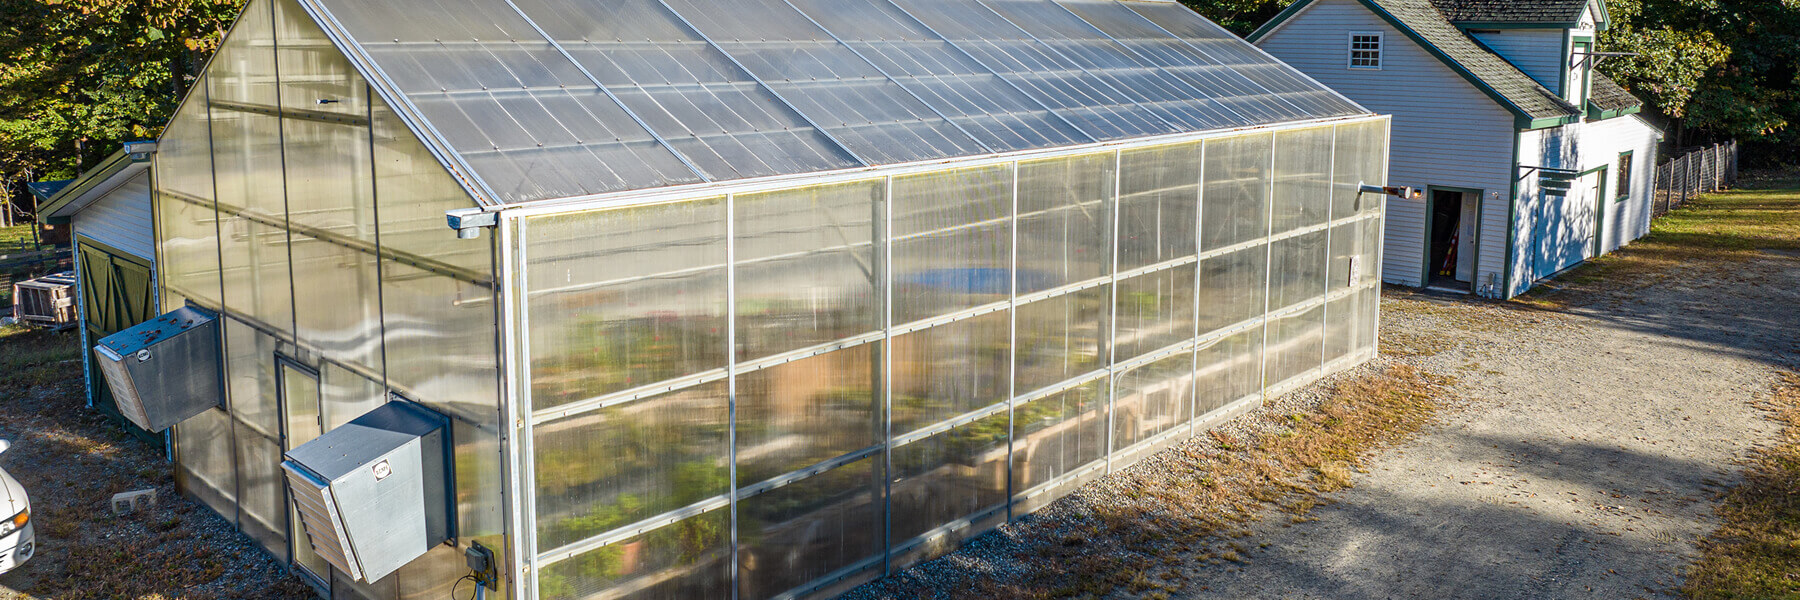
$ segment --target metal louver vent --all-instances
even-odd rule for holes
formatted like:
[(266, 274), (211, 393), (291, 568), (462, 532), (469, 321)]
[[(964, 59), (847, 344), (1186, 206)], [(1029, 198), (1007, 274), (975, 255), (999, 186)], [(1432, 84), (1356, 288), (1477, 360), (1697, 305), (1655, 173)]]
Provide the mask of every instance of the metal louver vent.
[(305, 533), (316, 554), (341, 571), (360, 580), (362, 575), (358, 563), (346, 556), (344, 528), (328, 482), (290, 461), (284, 461), (282, 465), (287, 477), (297, 511), (300, 515)]

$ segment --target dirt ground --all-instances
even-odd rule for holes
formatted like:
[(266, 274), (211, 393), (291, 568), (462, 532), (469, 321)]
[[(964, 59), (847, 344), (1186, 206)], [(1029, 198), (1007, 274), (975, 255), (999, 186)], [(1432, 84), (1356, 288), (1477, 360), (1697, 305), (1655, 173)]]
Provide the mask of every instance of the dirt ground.
[(1712, 497), (1734, 481), (1735, 463), (1776, 431), (1748, 401), (1769, 393), (1776, 368), (1800, 364), (1800, 255), (1770, 251), (1748, 262), (1675, 267), (1655, 285), (1633, 286), (1584, 297), (1544, 299), (1572, 304), (1554, 309), (1400, 293), (1383, 302), (1385, 332), (1431, 332), (1448, 341), (1422, 363), (1455, 376), (1464, 405), (1411, 443), (1380, 454), (1367, 471), (1302, 524), (1266, 519), (1252, 529), (1258, 544), (1242, 565), (1193, 569), (1185, 598), (1672, 598), (1683, 570), (1696, 558), (1696, 542), (1715, 528)]

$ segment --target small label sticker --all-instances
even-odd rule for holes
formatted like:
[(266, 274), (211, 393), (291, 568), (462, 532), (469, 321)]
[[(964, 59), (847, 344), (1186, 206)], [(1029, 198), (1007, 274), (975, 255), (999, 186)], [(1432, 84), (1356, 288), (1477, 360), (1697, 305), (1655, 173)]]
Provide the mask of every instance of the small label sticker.
[(150, 360), (152, 355), (149, 349), (140, 349), (135, 355), (138, 362), (146, 362)]
[(392, 473), (390, 465), (386, 459), (372, 466), (372, 471), (377, 481), (384, 479)]

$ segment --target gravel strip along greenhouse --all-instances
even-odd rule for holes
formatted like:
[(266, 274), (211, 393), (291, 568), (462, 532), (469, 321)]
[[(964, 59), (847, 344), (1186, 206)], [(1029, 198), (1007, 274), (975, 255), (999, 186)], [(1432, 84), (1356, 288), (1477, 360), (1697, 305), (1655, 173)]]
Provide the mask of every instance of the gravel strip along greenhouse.
[[(1383, 195), (1361, 189), (1384, 184), (1389, 124), (1171, 1), (1083, 0), (251, 0), (160, 140), (152, 162), (161, 309), (217, 322), (218, 352), (222, 399), (173, 427), (179, 483), (333, 598), (436, 599), (482, 586), (493, 599), (824, 597), (925, 559), (1275, 395), (1373, 356)], [(444, 424), (438, 437), (413, 434), (410, 459), (339, 465), (373, 449), (408, 419)], [(467, 582), (486, 548), (495, 574)]]

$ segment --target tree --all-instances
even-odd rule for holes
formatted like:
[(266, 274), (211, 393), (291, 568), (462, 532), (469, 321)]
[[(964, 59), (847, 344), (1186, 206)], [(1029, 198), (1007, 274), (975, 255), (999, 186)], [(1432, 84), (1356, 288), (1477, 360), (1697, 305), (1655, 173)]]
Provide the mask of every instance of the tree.
[(128, 140), (155, 138), (213, 50), (244, 0), (0, 0), (0, 198), (10, 202), (24, 195), (24, 181), (74, 177)]

